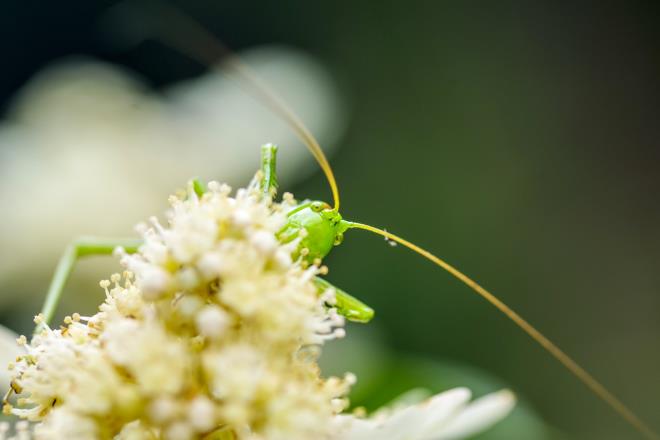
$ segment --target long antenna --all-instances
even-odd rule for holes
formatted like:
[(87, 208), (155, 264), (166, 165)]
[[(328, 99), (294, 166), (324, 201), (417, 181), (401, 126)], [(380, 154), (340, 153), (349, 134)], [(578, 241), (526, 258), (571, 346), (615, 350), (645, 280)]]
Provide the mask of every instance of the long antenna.
[(654, 440), (660, 439), (658, 435), (604, 386), (582, 367), (539, 331), (493, 294), (453, 266), (424, 249), (396, 235), (369, 225), (353, 222), (349, 222), (351, 228), (363, 229), (382, 236), (406, 247), (437, 265), (465, 284), (504, 314), (561, 363), (596, 395), (629, 423), (646, 438)]
[(288, 107), (286, 103), (264, 83), (254, 71), (237, 57), (219, 40), (199, 23), (173, 6), (165, 3), (159, 3), (154, 9), (165, 16), (166, 28), (159, 27), (152, 37), (173, 48), (185, 55), (210, 68), (219, 61), (223, 61), (223, 65), (232, 74), (256, 97), (258, 101), (263, 103), (288, 124), (308, 149), (321, 167), (331, 188), (335, 211), (339, 211), (340, 203), (338, 187), (331, 167), (323, 151), (318, 142), (294, 111)]

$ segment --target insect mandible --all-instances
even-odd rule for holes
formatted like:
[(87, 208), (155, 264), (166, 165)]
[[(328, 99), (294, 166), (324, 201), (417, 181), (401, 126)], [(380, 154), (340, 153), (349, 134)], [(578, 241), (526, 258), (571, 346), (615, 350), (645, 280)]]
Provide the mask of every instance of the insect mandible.
[[(660, 439), (657, 434), (604, 386), (556, 345), (502, 301), (462, 272), (430, 252), (405, 239), (386, 231), (366, 224), (345, 220), (339, 212), (340, 204), (339, 192), (332, 169), (319, 144), (295, 113), (254, 74), (198, 23), (171, 7), (162, 6), (159, 11), (168, 21), (170, 26), (156, 30), (148, 37), (157, 39), (191, 57), (208, 67), (222, 58), (227, 71), (241, 82), (244, 87), (286, 122), (304, 143), (316, 160), (324, 173), (332, 191), (333, 205), (320, 201), (305, 201), (289, 212), (287, 224), (276, 235), (280, 242), (286, 243), (303, 235), (293, 256), (311, 264), (318, 264), (333, 248), (341, 243), (346, 232), (352, 229), (362, 229), (384, 237), (388, 240), (400, 244), (427, 259), (458, 279), (504, 314), (569, 370), (579, 380), (643, 436), (649, 439)], [(78, 258), (90, 255), (112, 254), (119, 246), (129, 253), (139, 250), (140, 241), (128, 239), (104, 239), (93, 237), (83, 237), (76, 240), (67, 247), (57, 266), (42, 309), (43, 322), (47, 323), (52, 319), (66, 283)], [(330, 288), (336, 289), (336, 310), (348, 319), (357, 322), (368, 322), (374, 315), (374, 311), (367, 305), (320, 277), (316, 277), (314, 281), (320, 293)], [(266, 197), (274, 197), (277, 189), (276, 163), (277, 147), (268, 143), (262, 147), (261, 186)], [(199, 181), (193, 180), (192, 185), (199, 195), (206, 190)], [(176, 35), (172, 32), (175, 27), (178, 31)]]

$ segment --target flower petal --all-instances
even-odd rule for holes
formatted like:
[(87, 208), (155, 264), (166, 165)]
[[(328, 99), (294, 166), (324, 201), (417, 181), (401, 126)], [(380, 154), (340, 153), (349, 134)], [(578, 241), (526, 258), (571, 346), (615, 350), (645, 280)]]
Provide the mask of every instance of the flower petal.
[(504, 390), (490, 394), (476, 400), (465, 408), (462, 412), (455, 417), (435, 436), (426, 438), (436, 440), (446, 440), (464, 438), (486, 429), (490, 427), (509, 413), (515, 405), (516, 399), (514, 394), (508, 390)]
[(12, 331), (0, 325), (0, 392), (4, 393), (9, 385), (11, 375), (10, 375), (7, 367), (9, 363), (15, 360), (17, 356), (23, 354), (23, 349), (16, 342), (18, 335)]
[(341, 434), (337, 438), (343, 440), (369, 440), (373, 439), (388, 440), (420, 440), (433, 438), (449, 420), (462, 413), (471, 396), (471, 392), (465, 388), (456, 388), (437, 395), (421, 403), (388, 411), (387, 409), (377, 412), (372, 418), (364, 419), (359, 419), (352, 416), (338, 416), (335, 422), (339, 424)]
[(424, 403), (426, 417), (423, 423), (423, 427), (420, 431), (419, 439), (433, 438), (437, 433), (441, 431), (443, 425), (445, 425), (458, 414), (462, 414), (464, 408), (471, 398), (471, 391), (466, 388), (456, 388), (437, 395)]
[(336, 439), (347, 440), (372, 440), (376, 431), (376, 424), (373, 420), (358, 418), (352, 415), (340, 415), (335, 418), (334, 424), (336, 432), (342, 433), (336, 437)]

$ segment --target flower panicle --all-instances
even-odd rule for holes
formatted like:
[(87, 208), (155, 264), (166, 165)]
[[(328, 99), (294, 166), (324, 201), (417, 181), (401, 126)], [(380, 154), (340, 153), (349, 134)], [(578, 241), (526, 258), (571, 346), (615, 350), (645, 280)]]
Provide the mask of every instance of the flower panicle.
[(170, 208), (163, 223), (154, 217), (137, 228), (145, 241), (136, 254), (117, 251), (125, 271), (99, 283), (106, 299), (93, 316), (70, 315), (58, 329), (42, 326), (15, 364), (13, 381), (21, 393), (7, 409), (13, 414), (35, 423), (36, 438), (100, 438), (133, 435), (143, 438), (193, 439), (205, 436), (217, 429), (228, 430), (239, 439), (284, 439), (329, 438), (333, 417), (348, 406), (347, 396), (355, 376), (322, 378), (316, 361), (321, 350), (311, 348), (344, 336), (344, 319), (326, 305), (332, 302), (332, 291), (319, 296), (312, 278), (327, 270), (318, 265), (307, 266), (291, 258), (297, 242), (282, 244), (275, 238), (295, 200), (287, 194), (282, 203), (272, 202), (259, 192), (257, 176), (247, 188), (237, 190), (232, 198), (230, 187), (212, 181), (200, 196), (191, 184), (186, 192), (170, 198)]
[(346, 336), (344, 318), (337, 313), (334, 288), (319, 293), (313, 279), (329, 270), (318, 261), (311, 265), (292, 258), (302, 236), (284, 245), (275, 236), (287, 222), (287, 214), (297, 203), (287, 192), (280, 203), (262, 195), (258, 173), (249, 185), (232, 193), (230, 186), (211, 181), (203, 192), (192, 182), (185, 191), (169, 198), (170, 208), (163, 221), (154, 217), (136, 227), (144, 242), (133, 255), (120, 248), (115, 252), (126, 270), (98, 283), (106, 299), (93, 316), (68, 315), (59, 328), (49, 328), (38, 315), (40, 330), (29, 343), (25, 337), (18, 338), (26, 351), (12, 363), (12, 389), (4, 401), (4, 412), (27, 420), (16, 425), (11, 438), (9, 425), (0, 425), (0, 440), (98, 439), (186, 440), (216, 438), (239, 440), (303, 440), (311, 438), (326, 440), (394, 439), (398, 432), (408, 432), (411, 440), (432, 440), (441, 427), (428, 421), (462, 416), (467, 427), (484, 426), (509, 411), (512, 399), (503, 398), (488, 407), (491, 411), (475, 411), (464, 391), (443, 393), (427, 404), (364, 418), (343, 413), (349, 406), (348, 395), (357, 378), (349, 372), (342, 377), (323, 377), (317, 363), (323, 343)]

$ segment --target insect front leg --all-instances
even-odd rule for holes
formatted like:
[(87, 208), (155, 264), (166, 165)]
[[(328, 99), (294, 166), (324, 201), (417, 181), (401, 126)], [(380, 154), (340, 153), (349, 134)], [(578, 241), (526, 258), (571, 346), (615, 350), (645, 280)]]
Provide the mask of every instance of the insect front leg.
[(350, 321), (364, 323), (370, 322), (374, 315), (374, 310), (359, 300), (333, 285), (324, 279), (315, 276), (314, 283), (319, 291), (319, 295), (322, 295), (327, 289), (334, 289), (335, 293), (335, 303), (331, 305), (336, 308), (338, 313), (346, 318)]
[(59, 261), (50, 284), (48, 290), (41, 312), (44, 324), (48, 324), (51, 320), (55, 312), (65, 286), (72, 272), (76, 262), (79, 258), (92, 255), (111, 255), (117, 247), (123, 247), (127, 253), (132, 253), (136, 252), (141, 243), (141, 240), (135, 239), (116, 239), (96, 237), (80, 237), (67, 246)]
[(262, 146), (261, 149), (261, 169), (262, 173), (261, 188), (264, 194), (271, 199), (277, 194), (278, 183), (276, 169), (276, 161), (278, 146), (269, 143)]

